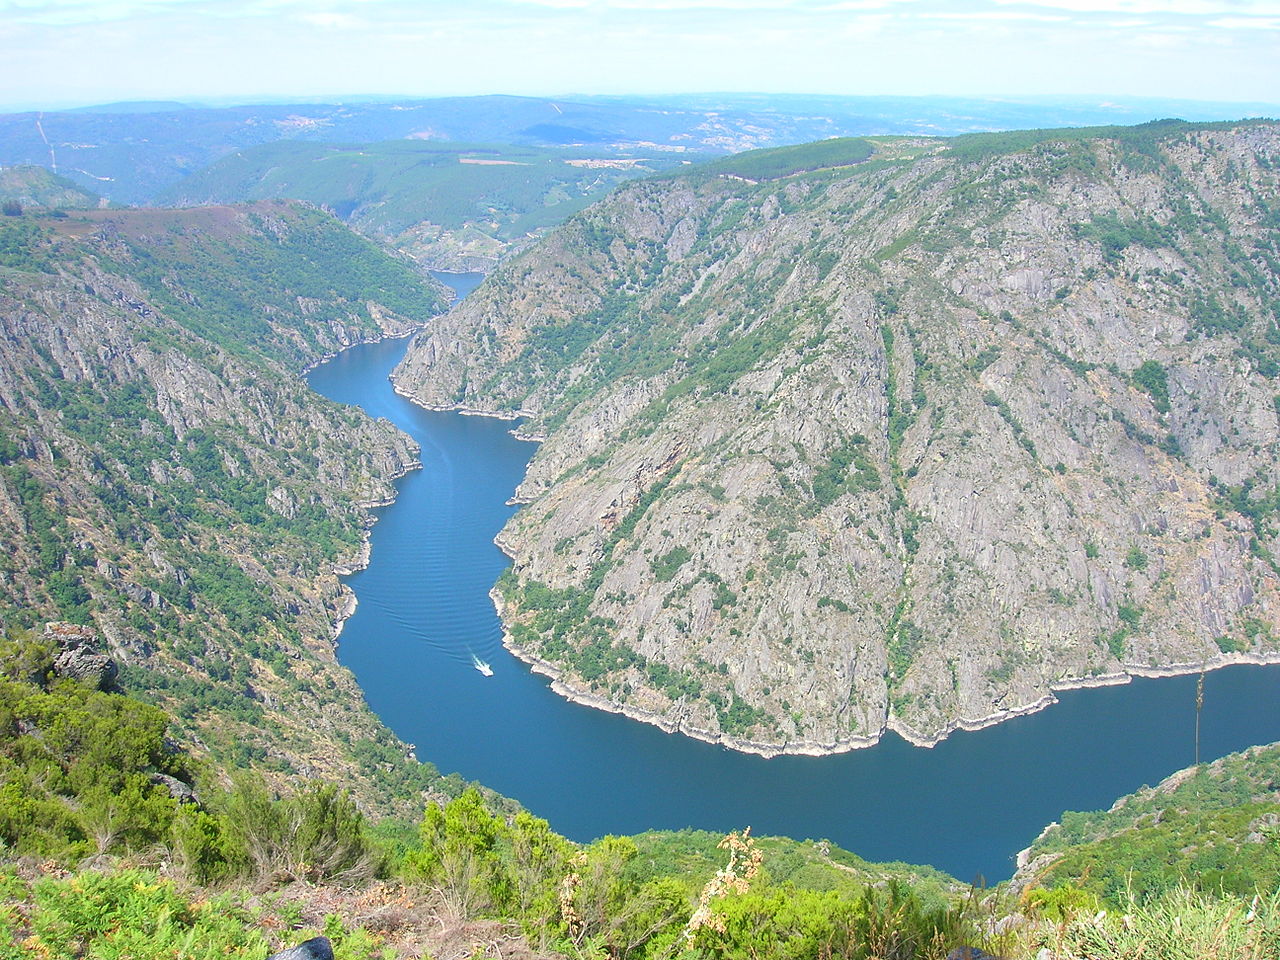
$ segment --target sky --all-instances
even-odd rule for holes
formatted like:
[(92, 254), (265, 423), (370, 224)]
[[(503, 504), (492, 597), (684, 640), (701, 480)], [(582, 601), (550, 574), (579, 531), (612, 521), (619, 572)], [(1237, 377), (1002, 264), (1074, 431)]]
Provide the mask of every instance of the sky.
[(362, 94), (418, 97), (502, 93), (547, 96), (700, 92), (1025, 96), (1032, 95), (1142, 96), (1274, 103), (1280, 100), (1280, 0), (697, 0), (127, 0), (0, 0), (0, 109), (33, 109), (143, 99), (198, 101), (312, 98)]

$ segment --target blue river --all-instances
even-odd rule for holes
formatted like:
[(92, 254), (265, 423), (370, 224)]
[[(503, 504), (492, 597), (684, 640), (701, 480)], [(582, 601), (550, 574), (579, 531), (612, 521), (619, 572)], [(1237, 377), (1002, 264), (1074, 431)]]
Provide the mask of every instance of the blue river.
[[(398, 502), (377, 512), (370, 566), (347, 579), (360, 603), (340, 637), (339, 658), (355, 673), (374, 711), (425, 760), (513, 797), (573, 840), (687, 826), (724, 832), (750, 825), (755, 833), (828, 840), (868, 859), (932, 864), (966, 881), (998, 882), (1012, 874), (1016, 853), (1064, 811), (1097, 809), (1194, 761), (1196, 677), (1136, 681), (1124, 686), (1066, 692), (1055, 707), (978, 732), (954, 734), (934, 749), (915, 748), (891, 733), (874, 748), (824, 758), (748, 756), (568, 702), (501, 647), (501, 629), (487, 591), (509, 562), (491, 541), (515, 509), (507, 504), (535, 447), (512, 438), (508, 421), (423, 410), (393, 393), (387, 377), (407, 349), (406, 339), (355, 347), (313, 371), (309, 382), (321, 394), (390, 420), (420, 443), (423, 467), (400, 480)], [(1253, 744), (1280, 741), (1280, 667), (1231, 667), (1207, 675), (1201, 732), (1201, 759), (1209, 760)], [(462, 296), (476, 285), (479, 275), (441, 275)], [(492, 663), (494, 676), (485, 678), (473, 667), (473, 655)]]

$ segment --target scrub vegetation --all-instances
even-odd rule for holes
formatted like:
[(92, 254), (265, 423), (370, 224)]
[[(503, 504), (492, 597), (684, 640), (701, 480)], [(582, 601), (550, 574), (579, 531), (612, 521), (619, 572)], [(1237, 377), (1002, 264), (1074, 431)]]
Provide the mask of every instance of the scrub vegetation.
[[(993, 891), (970, 889), (932, 868), (870, 863), (826, 843), (685, 830), (573, 843), (509, 801), (459, 782), (433, 797), (418, 821), (368, 818), (345, 791), (328, 782), (283, 795), (249, 774), (232, 776), (177, 749), (165, 738), (173, 718), (119, 690), (102, 691), (55, 674), (52, 644), (28, 631), (10, 631), (0, 652), (0, 937), (4, 959), (252, 957), (317, 934), (328, 935), (343, 959), (416, 955), (448, 942), (479, 950), (495, 934), (540, 955), (576, 958), (885, 958), (939, 960), (958, 945), (977, 946), (1014, 960), (1038, 955), (1114, 958), (1206, 956), (1228, 960), (1271, 957), (1280, 941), (1273, 833), (1261, 858), (1250, 838), (1234, 837), (1239, 871), (1229, 879), (1188, 861), (1183, 871), (1150, 871), (1132, 845), (1094, 856), (1098, 826), (1147, 820), (1155, 796), (1182, 808), (1239, 806), (1275, 821), (1276, 802), (1264, 811), (1247, 802), (1273, 778), (1280, 747), (1253, 750), (1184, 775), (1183, 783), (1126, 799), (1105, 815), (1070, 815), (1038, 845), (1059, 855), (1052, 871)], [(1229, 846), (1217, 820), (1200, 820), (1198, 830), (1164, 821), (1168, 840)], [(1127, 884), (1109, 883), (1123, 861), (1141, 866)]]

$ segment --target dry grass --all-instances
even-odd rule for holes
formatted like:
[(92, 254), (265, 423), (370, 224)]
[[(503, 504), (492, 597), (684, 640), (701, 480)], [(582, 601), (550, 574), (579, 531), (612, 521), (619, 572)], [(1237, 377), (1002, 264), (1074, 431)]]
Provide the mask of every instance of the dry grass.
[(275, 892), (272, 903), (293, 904), (300, 912), (303, 927), (323, 928), (326, 917), (337, 914), (348, 927), (361, 927), (381, 940), (383, 948), (406, 960), (430, 957), (434, 960), (464, 960), (468, 958), (491, 958), (495, 960), (540, 960), (559, 956), (541, 952), (532, 947), (515, 923), (487, 920), (452, 920), (448, 909), (435, 894), (422, 892), (397, 883), (377, 882), (356, 891), (343, 891), (333, 887), (296, 883)]

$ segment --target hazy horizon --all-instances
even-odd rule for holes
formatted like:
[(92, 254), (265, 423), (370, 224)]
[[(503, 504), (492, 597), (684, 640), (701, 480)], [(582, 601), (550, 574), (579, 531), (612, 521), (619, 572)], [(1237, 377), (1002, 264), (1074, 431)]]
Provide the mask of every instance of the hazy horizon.
[(314, 102), (331, 98), (422, 99), (500, 94), (554, 97), (624, 95), (644, 98), (693, 91), (855, 96), (1160, 98), (1246, 104), (1273, 103), (1280, 88), (1280, 0), (664, 0), (477, 0), (469, 4), (376, 0), (0, 0), (0, 110), (50, 110), (129, 101)]
[[(643, 103), (681, 99), (722, 98), (726, 100), (760, 98), (780, 102), (786, 99), (846, 99), (852, 101), (894, 100), (927, 103), (964, 100), (980, 103), (1034, 104), (1105, 107), (1110, 106), (1135, 109), (1144, 105), (1199, 106), (1207, 114), (1238, 107), (1244, 112), (1222, 119), (1240, 119), (1262, 115), (1249, 112), (1256, 109), (1280, 112), (1280, 95), (1274, 100), (1224, 100), (1181, 97), (1151, 97), (1112, 95), (1100, 93), (1044, 94), (1023, 96), (998, 92), (955, 95), (940, 93), (914, 94), (835, 94), (827, 92), (770, 92), (755, 90), (684, 90), (665, 93), (626, 93), (598, 94), (579, 91), (511, 92), (435, 95), (407, 93), (264, 93), (230, 97), (213, 94), (197, 98), (156, 97), (116, 100), (12, 103), (0, 102), (0, 113), (55, 112), (112, 112), (110, 108), (123, 108), (118, 112), (149, 112), (138, 107), (168, 107), (197, 110), (280, 105), (325, 105), (403, 103), (448, 99), (473, 99), (501, 97), (569, 102), (604, 100)], [(1268, 119), (1280, 119), (1276, 114), (1267, 114)]]

